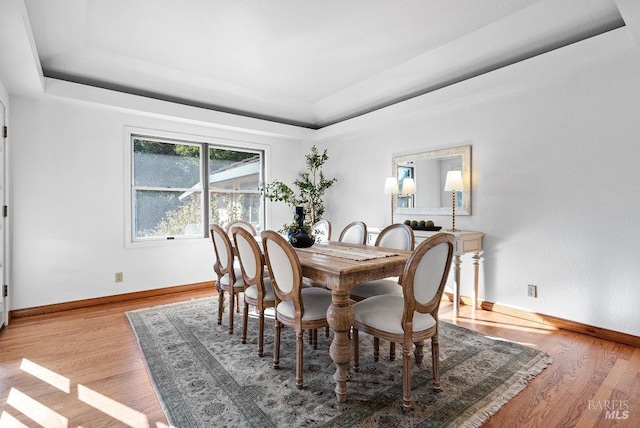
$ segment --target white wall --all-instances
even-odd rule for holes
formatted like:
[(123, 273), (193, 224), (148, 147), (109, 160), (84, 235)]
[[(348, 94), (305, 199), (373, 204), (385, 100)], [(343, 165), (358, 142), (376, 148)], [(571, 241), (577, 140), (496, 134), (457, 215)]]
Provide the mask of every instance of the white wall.
[[(393, 156), (466, 144), (472, 144), (472, 216), (457, 216), (457, 228), (485, 232), (480, 297), (485, 300), (639, 336), (640, 322), (637, 305), (640, 300), (640, 170), (638, 161), (640, 154), (640, 60), (637, 53), (628, 57), (594, 65), (576, 74), (547, 80), (500, 96), (480, 97), (455, 109), (433, 109), (430, 99), (439, 95), (433, 94), (412, 101), (413, 109), (404, 108), (400, 113), (379, 114), (380, 120), (361, 120), (361, 125), (342, 125), (321, 131), (319, 146), (328, 149), (331, 157), (341, 161), (329, 164), (328, 174), (339, 177), (330, 206), (330, 218), (337, 229), (357, 218), (372, 226), (383, 226), (389, 223), (389, 196), (382, 193), (385, 176), (392, 175), (391, 160)], [(465, 259), (463, 264), (462, 295), (472, 296), (471, 260)], [(450, 227), (450, 216), (411, 216), (417, 220), (431, 218), (439, 225)], [(537, 284), (539, 295), (537, 300), (526, 296), (527, 284)], [(407, 218), (396, 216), (396, 222)]]
[[(44, 95), (40, 99), (12, 98), (12, 124), (12, 207), (14, 244), (13, 249), (13, 272), (11, 284), (13, 310), (70, 301), (213, 280), (213, 250), (209, 238), (195, 242), (173, 241), (169, 245), (147, 248), (124, 248), (124, 126), (130, 126), (245, 141), (262, 145), (270, 151), (270, 177), (292, 181), (311, 144), (298, 129), (292, 128), (291, 135), (287, 135), (287, 126), (281, 126), (282, 135), (277, 136), (272, 132), (273, 124), (264, 127), (259, 121), (246, 120), (255, 128), (242, 131), (204, 122), (162, 119), (145, 113), (138, 114), (120, 109), (98, 107), (88, 102), (71, 102), (60, 98)], [(286, 207), (273, 208), (273, 222), (279, 225), (290, 219)], [(114, 275), (118, 271), (124, 273), (124, 283), (115, 283)], [(197, 117), (202, 111), (192, 108), (191, 117)], [(162, 102), (164, 109), (171, 110), (171, 105)]]

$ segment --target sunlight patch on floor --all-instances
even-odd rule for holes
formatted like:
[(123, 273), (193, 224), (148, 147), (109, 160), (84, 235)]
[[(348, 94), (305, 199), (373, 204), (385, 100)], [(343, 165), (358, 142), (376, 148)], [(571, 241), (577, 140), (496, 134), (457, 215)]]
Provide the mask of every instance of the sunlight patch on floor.
[(70, 380), (67, 378), (41, 366), (23, 357), (20, 367), (23, 371), (30, 374), (56, 388), (66, 393), (70, 393)]
[(532, 348), (538, 348), (537, 344), (526, 342), (510, 340), (499, 337), (489, 335), (485, 335), (485, 337), (491, 339), (495, 341), (504, 342), (514, 343)]
[[(78, 400), (102, 412), (118, 421), (123, 425), (133, 428), (149, 428), (151, 425), (146, 415), (79, 383), (77, 387)], [(69, 428), (69, 419), (16, 388), (12, 386), (7, 397), (6, 405), (14, 409), (40, 426), (51, 428)], [(21, 370), (67, 394), (71, 394), (73, 386), (71, 380), (24, 357), (20, 365)], [(0, 427), (22, 428), (32, 424), (26, 425), (4, 409), (0, 415)], [(169, 425), (162, 422), (157, 422), (153, 425), (157, 428), (169, 428)], [(68, 403), (65, 399), (62, 403)], [(64, 408), (64, 404), (60, 408)]]
[(78, 396), (79, 400), (93, 407), (131, 427), (149, 427), (149, 423), (146, 415), (118, 402), (83, 385), (78, 385)]
[(23, 393), (15, 388), (11, 388), (7, 401), (7, 404), (11, 406), (42, 426), (52, 428), (59, 427), (64, 428), (68, 427), (68, 419), (34, 399)]
[(548, 335), (553, 333), (557, 328), (547, 325), (542, 324), (535, 326), (525, 326), (517, 324), (510, 324), (499, 321), (488, 321), (477, 318), (466, 318), (460, 316), (452, 320), (447, 320), (454, 324), (464, 326), (468, 328), (473, 328), (473, 326), (480, 326), (499, 327), (499, 328)]
[(23, 424), (18, 420), (14, 417), (5, 411), (4, 410), (0, 416), (0, 427), (7, 428), (28, 428), (28, 426)]

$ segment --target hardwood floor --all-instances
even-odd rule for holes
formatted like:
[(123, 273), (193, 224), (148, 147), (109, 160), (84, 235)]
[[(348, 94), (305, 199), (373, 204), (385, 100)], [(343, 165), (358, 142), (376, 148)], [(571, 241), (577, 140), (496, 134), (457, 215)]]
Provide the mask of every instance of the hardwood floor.
[[(124, 313), (133, 309), (212, 295), (210, 291), (191, 291), (183, 293), (67, 311), (60, 313), (16, 319), (0, 332), (0, 402), (2, 406), (0, 426), (93, 427), (101, 426), (166, 427), (167, 422), (149, 379), (136, 342)], [(560, 330), (488, 311), (474, 311), (468, 306), (462, 306), (456, 324), (543, 350), (552, 356), (554, 362), (534, 379), (526, 389), (508, 403), (486, 423), (485, 427), (602, 427), (609, 426), (640, 427), (640, 349), (579, 334)], [(443, 320), (451, 321), (452, 305), (444, 300), (440, 315)], [(621, 419), (605, 419), (607, 409), (610, 416)]]

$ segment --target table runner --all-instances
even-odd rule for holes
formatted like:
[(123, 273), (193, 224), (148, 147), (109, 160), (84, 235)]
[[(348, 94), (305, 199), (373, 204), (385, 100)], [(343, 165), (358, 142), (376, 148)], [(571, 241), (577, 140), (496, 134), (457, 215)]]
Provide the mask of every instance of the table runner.
[(356, 261), (362, 261), (388, 257), (398, 255), (398, 253), (375, 250), (363, 248), (348, 247), (327, 243), (317, 243), (309, 248), (297, 248), (298, 251), (304, 251), (353, 260)]

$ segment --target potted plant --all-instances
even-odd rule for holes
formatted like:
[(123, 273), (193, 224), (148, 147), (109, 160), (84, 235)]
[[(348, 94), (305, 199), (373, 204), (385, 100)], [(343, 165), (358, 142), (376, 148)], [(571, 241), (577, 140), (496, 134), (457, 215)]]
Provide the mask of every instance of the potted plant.
[(284, 225), (281, 231), (286, 231), (290, 237), (301, 230), (305, 231), (310, 235), (312, 225), (322, 218), (325, 210), (323, 199), (326, 192), (338, 179), (326, 179), (322, 171), (323, 164), (329, 159), (326, 148), (321, 154), (315, 145), (311, 147), (311, 153), (305, 156), (307, 170), (299, 173), (298, 177), (293, 183), (298, 189), (297, 193), (287, 184), (279, 180), (275, 180), (270, 183), (261, 183), (260, 189), (265, 198), (271, 201), (283, 202), (289, 205), (292, 209), (296, 207), (293, 223)]

